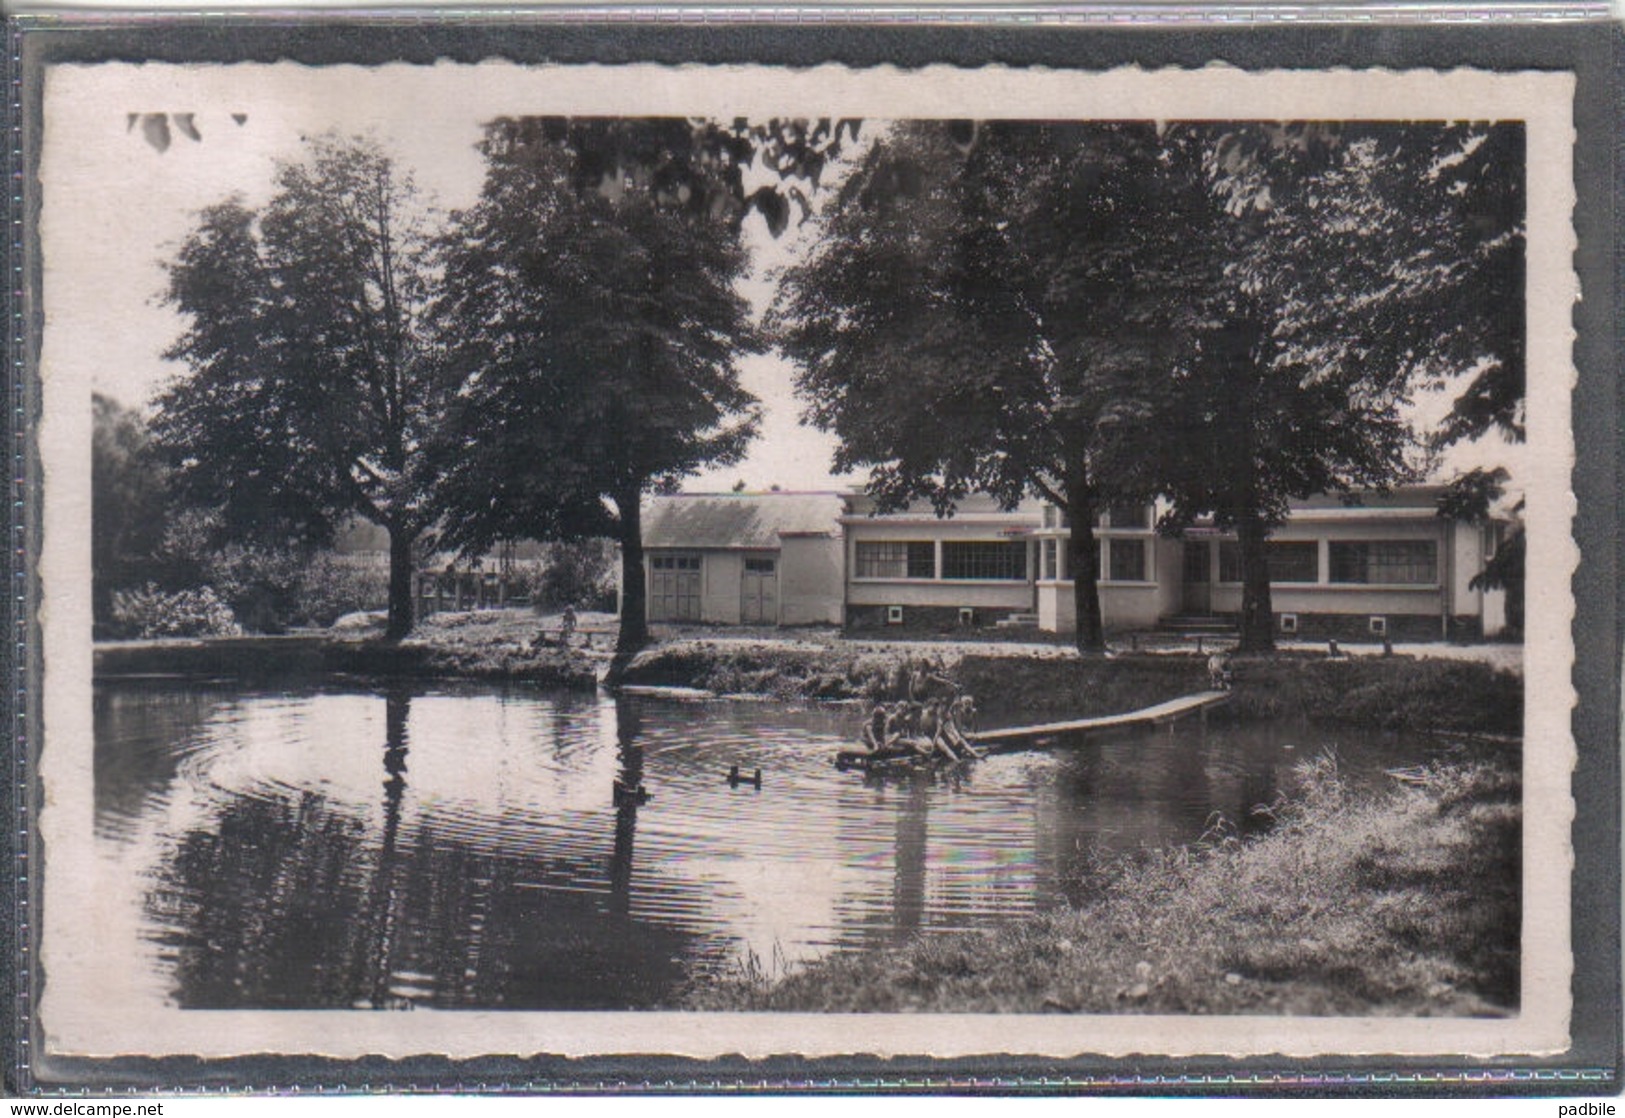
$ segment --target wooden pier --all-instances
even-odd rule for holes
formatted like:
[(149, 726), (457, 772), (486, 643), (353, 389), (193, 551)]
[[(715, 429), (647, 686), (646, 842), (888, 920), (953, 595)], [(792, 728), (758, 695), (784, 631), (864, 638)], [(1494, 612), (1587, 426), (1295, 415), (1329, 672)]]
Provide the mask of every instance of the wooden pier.
[(1138, 728), (1163, 724), (1225, 704), (1232, 697), (1229, 691), (1207, 691), (1181, 697), (1135, 711), (1061, 722), (1012, 727), (982, 732), (971, 736), (975, 745), (999, 751), (1019, 747), (1049, 737)]
[[(1135, 711), (1061, 722), (1003, 728), (969, 735), (970, 740), (981, 755), (1009, 752), (1040, 746), (1048, 739), (1060, 736), (1151, 727), (1172, 722), (1193, 714), (1205, 715), (1206, 710), (1226, 704), (1232, 695), (1229, 691), (1208, 691), (1184, 696)], [(876, 771), (907, 771), (917, 766), (935, 764), (943, 759), (937, 756), (916, 751), (913, 747), (900, 746), (875, 753), (862, 750), (840, 751), (835, 758), (836, 768)]]

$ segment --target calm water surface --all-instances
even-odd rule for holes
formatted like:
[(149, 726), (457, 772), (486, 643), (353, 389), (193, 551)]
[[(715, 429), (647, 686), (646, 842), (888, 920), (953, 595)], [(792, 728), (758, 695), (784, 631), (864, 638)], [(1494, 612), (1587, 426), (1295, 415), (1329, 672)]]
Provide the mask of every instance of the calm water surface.
[[(829, 952), (899, 943), (921, 933), (979, 928), (1080, 900), (1100, 855), (1199, 840), (1217, 812), (1245, 830), (1265, 825), (1252, 809), (1292, 790), (1293, 766), (1331, 744), (1357, 770), (1417, 762), (1427, 751), (1422, 743), (1303, 730), (1198, 724), (1055, 750), (993, 757), (962, 773), (876, 778), (833, 770), (831, 754), (854, 740), (862, 712), (853, 706), (595, 696), (473, 686), (387, 691), (283, 690), (131, 681), (96, 686), (96, 850), (116, 895), (102, 898), (111, 950), (131, 958), (135, 996), (187, 1007), (392, 1007), (633, 1008), (672, 1004), (686, 984), (754, 958), (766, 970)], [(648, 804), (615, 806), (610, 790), (615, 779), (647, 786)], [(732, 765), (764, 772), (762, 789), (726, 783)]]

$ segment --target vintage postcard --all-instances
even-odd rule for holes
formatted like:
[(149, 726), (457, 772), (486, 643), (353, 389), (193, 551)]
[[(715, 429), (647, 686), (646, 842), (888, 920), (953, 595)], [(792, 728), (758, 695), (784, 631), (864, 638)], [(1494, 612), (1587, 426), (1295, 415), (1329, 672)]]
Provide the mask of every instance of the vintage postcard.
[(1124, 70), (489, 64), (411, 66), (60, 64), (45, 71), (40, 155), (42, 578), (43, 1055), (926, 1055), (1553, 1055), (1569, 1043), (1572, 598), (1574, 79), (1563, 72)]

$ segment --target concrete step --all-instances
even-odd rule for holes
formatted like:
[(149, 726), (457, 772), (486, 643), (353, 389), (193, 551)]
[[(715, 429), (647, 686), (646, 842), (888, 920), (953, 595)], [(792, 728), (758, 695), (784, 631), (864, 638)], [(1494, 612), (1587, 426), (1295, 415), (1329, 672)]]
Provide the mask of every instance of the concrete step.
[(1159, 620), (1157, 627), (1160, 631), (1195, 634), (1224, 634), (1236, 632), (1238, 627), (1235, 619), (1214, 615), (1183, 614), (1170, 616)]
[(1002, 629), (1025, 628), (1036, 628), (1039, 620), (1037, 613), (1022, 613), (1009, 615), (995, 622), (995, 628)]

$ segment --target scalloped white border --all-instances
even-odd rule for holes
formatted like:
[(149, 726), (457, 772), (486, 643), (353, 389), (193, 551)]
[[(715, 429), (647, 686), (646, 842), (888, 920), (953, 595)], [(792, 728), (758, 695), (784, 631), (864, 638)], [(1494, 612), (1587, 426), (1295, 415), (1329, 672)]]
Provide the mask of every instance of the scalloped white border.
[[(1123, 69), (1097, 74), (996, 67), (957, 69), (592, 66), (547, 68), (441, 64), (433, 67), (93, 65), (56, 67), (46, 77), (41, 239), (44, 261), (43, 417), (38, 430), (45, 494), (42, 576), (45, 883), (42, 1017), (48, 1054), (62, 1055), (298, 1053), (330, 1056), (663, 1053), (702, 1057), (742, 1054), (1118, 1055), (1543, 1054), (1566, 1049), (1571, 966), (1569, 916), (1572, 741), (1572, 574), (1579, 556), (1572, 535), (1572, 308), (1580, 292), (1574, 271), (1572, 74), (1345, 70), (1248, 73), (1217, 65), (1198, 70)], [(456, 104), (465, 112), (913, 117), (1212, 119), (1519, 119), (1528, 123), (1528, 513), (1530, 570), (1526, 636), (1525, 891), (1521, 1014), (1502, 1020), (1268, 1017), (686, 1014), (643, 1013), (138, 1011), (99, 999), (97, 972), (120, 961), (101, 958), (86, 902), (98, 893), (92, 844), (89, 576), (89, 386), (67, 355), (74, 341), (51, 323), (53, 307), (90, 278), (53, 269), (53, 248), (87, 237), (80, 213), (60, 201), (88, 184), (61, 181), (62, 154), (87, 137), (86, 121), (121, 118), (127, 109), (310, 100), (323, 105), (375, 94), (389, 88), (377, 111), (401, 116), (420, 106)]]

